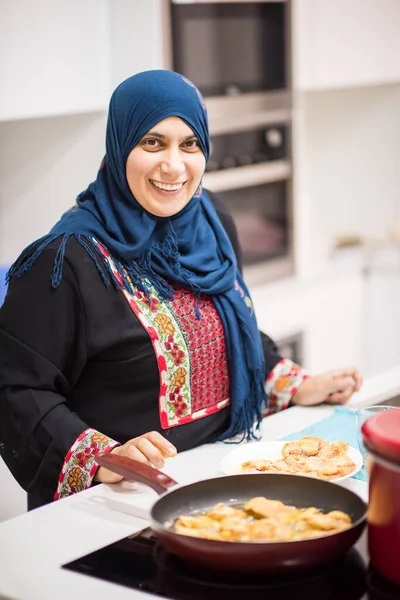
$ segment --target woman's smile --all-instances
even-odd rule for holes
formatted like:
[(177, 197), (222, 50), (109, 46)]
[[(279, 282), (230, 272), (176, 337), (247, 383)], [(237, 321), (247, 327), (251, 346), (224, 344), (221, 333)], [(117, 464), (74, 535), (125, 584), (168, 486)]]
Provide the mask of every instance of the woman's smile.
[(155, 187), (162, 192), (164, 191), (168, 193), (178, 192), (182, 189), (186, 182), (170, 183), (166, 183), (149, 179), (150, 183)]

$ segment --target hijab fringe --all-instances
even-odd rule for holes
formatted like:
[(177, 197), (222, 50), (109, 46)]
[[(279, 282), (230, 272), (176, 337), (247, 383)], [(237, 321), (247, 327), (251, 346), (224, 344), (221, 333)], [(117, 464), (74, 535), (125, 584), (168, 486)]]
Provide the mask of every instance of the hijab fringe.
[(68, 241), (70, 237), (74, 237), (85, 249), (93, 260), (105, 285), (109, 286), (109, 282), (94, 253), (84, 236), (78, 233), (65, 233), (64, 235), (54, 234), (47, 235), (29, 245), (21, 254), (9, 270), (6, 276), (7, 285), (13, 277), (20, 278), (30, 269), (48, 245), (59, 238), (61, 240), (55, 256), (53, 269), (50, 280), (53, 288), (58, 288), (61, 282), (62, 278), (66, 247)]
[[(75, 237), (76, 239), (82, 246), (87, 252), (94, 262), (101, 277), (103, 282), (107, 286), (109, 286), (109, 281), (106, 276), (103, 269), (99, 263), (97, 258), (91, 247), (88, 243), (85, 238), (82, 234), (76, 234)], [(114, 275), (113, 280), (118, 283)], [(96, 250), (97, 252), (97, 247)]]
[(138, 263), (140, 268), (141, 273), (145, 276), (154, 287), (160, 295), (164, 298), (169, 299), (173, 297), (173, 290), (171, 286), (168, 282), (155, 272), (152, 266), (152, 257), (156, 244), (154, 244), (151, 248), (146, 251)]
[[(161, 287), (159, 283), (166, 283), (155, 273), (153, 273), (151, 268), (147, 268), (147, 273), (135, 262), (129, 265), (120, 257), (116, 256), (117, 261), (123, 267), (117, 270), (127, 289), (131, 289), (133, 283), (148, 299), (150, 294), (149, 285), (153, 285), (163, 297), (172, 297), (172, 289), (161, 291)], [(81, 234), (75, 237), (79, 243), (83, 246), (89, 255), (94, 261), (96, 265), (104, 283), (108, 286), (109, 282), (92, 248), (92, 245), (99, 257), (104, 261), (104, 257), (99, 248), (90, 237), (87, 238)], [(119, 290), (123, 287), (115, 275), (114, 271), (106, 264), (107, 270), (111, 276), (112, 280), (116, 289)], [(148, 281), (148, 285), (146, 285), (146, 278)]]
[(6, 283), (9, 284), (10, 280), (14, 277), (20, 278), (29, 270), (39, 257), (44, 249), (53, 241), (59, 237), (59, 234), (48, 234), (46, 235), (27, 246), (10, 268), (6, 275)]
[[(259, 431), (262, 419), (262, 411), (260, 407), (266, 403), (266, 395), (264, 386), (261, 382), (263, 381), (264, 370), (261, 366), (252, 371), (249, 375), (251, 381), (250, 392), (245, 399), (242, 407), (236, 413), (232, 408), (230, 425), (228, 429), (219, 437), (217, 441), (223, 441), (229, 444), (238, 444), (245, 440), (248, 441), (260, 441)], [(229, 440), (229, 438), (236, 435), (238, 431), (243, 433), (240, 439)]]
[(199, 321), (201, 317), (200, 304), (201, 288), (190, 279), (190, 272), (183, 267), (180, 262), (180, 256), (178, 246), (178, 240), (172, 225), (171, 221), (169, 221), (169, 226), (170, 232), (165, 237), (161, 244), (157, 244), (157, 247), (162, 255), (166, 258), (171, 266), (178, 276), (180, 278), (185, 282), (194, 296), (194, 301), (196, 316)]
[[(267, 406), (268, 400), (264, 385), (265, 371), (265, 367), (263, 363), (252, 367), (250, 351), (251, 345), (254, 341), (252, 337), (252, 332), (246, 320), (241, 315), (237, 315), (245, 342), (243, 346), (245, 357), (246, 368), (249, 374), (250, 387), (249, 393), (245, 398), (242, 406), (231, 408), (231, 420), (229, 428), (221, 435), (218, 441), (224, 441), (228, 439), (228, 443), (239, 443), (245, 439), (248, 441), (260, 439), (260, 436), (255, 432), (259, 431), (263, 415), (263, 408)], [(238, 441), (229, 441), (229, 439), (239, 431), (244, 432), (242, 438)]]

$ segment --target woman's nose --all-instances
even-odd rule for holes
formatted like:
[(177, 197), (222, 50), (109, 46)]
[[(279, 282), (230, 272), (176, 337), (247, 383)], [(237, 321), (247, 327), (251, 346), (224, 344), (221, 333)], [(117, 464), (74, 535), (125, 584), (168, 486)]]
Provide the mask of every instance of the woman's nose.
[(174, 176), (178, 176), (185, 172), (185, 164), (182, 156), (179, 150), (171, 149), (164, 155), (161, 164), (161, 171), (166, 174)]

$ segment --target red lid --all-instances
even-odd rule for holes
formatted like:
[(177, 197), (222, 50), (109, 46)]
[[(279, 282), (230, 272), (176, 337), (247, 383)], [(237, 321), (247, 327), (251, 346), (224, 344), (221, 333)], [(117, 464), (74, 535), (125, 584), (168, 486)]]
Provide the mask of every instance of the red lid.
[(361, 428), (365, 445), (371, 450), (388, 459), (398, 462), (400, 462), (400, 408), (395, 408), (378, 413), (364, 422)]

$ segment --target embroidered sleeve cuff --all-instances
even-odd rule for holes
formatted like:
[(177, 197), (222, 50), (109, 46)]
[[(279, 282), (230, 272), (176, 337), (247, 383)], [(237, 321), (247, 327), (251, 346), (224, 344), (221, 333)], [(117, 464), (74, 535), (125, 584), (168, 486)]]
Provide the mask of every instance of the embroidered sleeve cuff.
[(93, 429), (87, 429), (78, 437), (66, 455), (59, 479), (57, 490), (53, 500), (57, 500), (88, 488), (91, 486), (98, 467), (94, 460), (95, 454), (109, 452), (120, 443)]
[(264, 417), (287, 408), (293, 396), (302, 382), (309, 377), (309, 374), (301, 367), (289, 359), (282, 359), (269, 374), (265, 385), (265, 389), (268, 399), (268, 404), (264, 412)]

